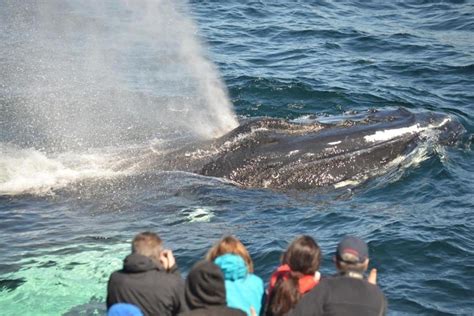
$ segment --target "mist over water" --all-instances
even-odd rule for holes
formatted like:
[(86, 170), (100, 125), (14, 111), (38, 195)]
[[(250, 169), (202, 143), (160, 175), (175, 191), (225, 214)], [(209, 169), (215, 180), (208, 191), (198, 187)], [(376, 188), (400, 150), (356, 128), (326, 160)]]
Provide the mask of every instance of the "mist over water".
[(50, 1), (1, 1), (1, 39), (7, 48), (0, 51), (0, 146), (2, 154), (0, 158), (0, 192), (9, 194), (29, 192), (47, 192), (50, 188), (61, 187), (81, 178), (118, 176), (131, 171), (131, 166), (122, 171), (112, 159), (119, 160), (134, 156), (134, 147), (147, 146), (155, 140), (169, 141), (177, 138), (206, 139), (219, 136), (237, 126), (237, 121), (225, 87), (215, 66), (206, 55), (206, 50), (197, 35), (197, 30), (184, 1), (155, 0), (125, 1), (96, 1), (54, 0)]
[(196, 26), (187, 13), (187, 7), (180, 1), (156, 0), (132, 1), (57, 1), (2, 1), (3, 40), (11, 49), (2, 51), (1, 73), (2, 138), (24, 147), (33, 147), (49, 152), (119, 145), (141, 142), (170, 133), (181, 133), (202, 138), (216, 137), (235, 127), (237, 123), (227, 92), (214, 65), (209, 61), (198, 37)]

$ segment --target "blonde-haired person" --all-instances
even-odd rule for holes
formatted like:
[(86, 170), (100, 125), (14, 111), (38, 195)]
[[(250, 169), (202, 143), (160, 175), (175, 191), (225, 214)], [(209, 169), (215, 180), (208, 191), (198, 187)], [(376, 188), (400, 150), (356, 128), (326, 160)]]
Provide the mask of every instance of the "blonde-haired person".
[(233, 236), (225, 236), (216, 243), (208, 252), (206, 256), (206, 260), (213, 262), (220, 267), (224, 275), (227, 300), (227, 306), (240, 309), (250, 315), (254, 312), (259, 316), (262, 306), (262, 300), (264, 293), (264, 284), (262, 279), (254, 274), (253, 263), (249, 253), (240, 240)]

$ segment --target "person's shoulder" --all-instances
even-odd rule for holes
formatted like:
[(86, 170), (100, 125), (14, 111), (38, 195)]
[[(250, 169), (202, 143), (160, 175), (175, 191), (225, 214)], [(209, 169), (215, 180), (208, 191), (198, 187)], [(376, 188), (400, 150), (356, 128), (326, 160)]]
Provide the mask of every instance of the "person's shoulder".
[(385, 297), (385, 296), (382, 290), (379, 286), (380, 285), (369, 283), (371, 282), (365, 282), (367, 283), (366, 285), (370, 290), (376, 294), (381, 295), (379, 296)]
[[(147, 283), (154, 283), (169, 289), (173, 288), (180, 289), (184, 285), (184, 281), (179, 274), (174, 273), (170, 273), (159, 269), (150, 270), (137, 273), (140, 274), (140, 279), (148, 280)], [(114, 279), (127, 278), (127, 279), (130, 277), (125, 275), (121, 276), (120, 271)]]
[(213, 306), (211, 307), (210, 307), (188, 311), (180, 314), (177, 316), (246, 316), (247, 314), (241, 310), (239, 309), (229, 307), (225, 306)]
[(239, 309), (225, 306), (220, 307), (222, 308), (214, 315), (231, 316), (246, 316), (247, 314), (243, 311)]
[(256, 275), (252, 273), (249, 273), (247, 277), (248, 280), (252, 283), (259, 286), (264, 286), (264, 282), (263, 279)]
[(361, 287), (365, 287), (373, 291), (380, 290), (378, 286), (371, 283), (366, 279), (364, 278), (357, 278), (340, 275), (336, 274), (331, 276), (326, 277), (321, 280), (320, 284), (325, 284), (329, 286), (337, 285), (341, 286), (343, 285), (347, 285), (351, 284), (355, 286)]
[(334, 282), (334, 277), (332, 276), (321, 276), (321, 277), (318, 282), (313, 288), (312, 290), (314, 290), (318, 288), (324, 288), (328, 286), (330, 286), (331, 283)]
[(265, 289), (263, 280), (259, 277), (251, 273), (249, 273), (246, 277), (242, 279), (232, 280), (225, 280), (226, 287), (226, 291), (231, 292), (238, 291), (236, 292), (247, 291), (251, 291), (246, 293), (249, 295), (263, 295)]
[(306, 300), (311, 300), (311, 297), (316, 296), (321, 297), (319, 296), (324, 295), (325, 292), (328, 292), (332, 285), (332, 277), (322, 277), (319, 281), (310, 291), (306, 293), (303, 297), (304, 299), (306, 296), (310, 297)]
[(347, 277), (338, 275), (334, 275), (326, 278), (317, 286), (324, 285), (331, 289), (335, 289), (343, 287), (347, 287), (356, 288), (367, 293), (370, 293), (371, 296), (378, 296), (385, 297), (382, 291), (378, 285), (370, 283), (365, 279), (360, 279)]
[(231, 311), (231, 313), (229, 313), (229, 316), (247, 316), (247, 314), (243, 311), (239, 309), (233, 308), (229, 308)]
[(116, 281), (124, 278), (125, 276), (126, 278), (127, 273), (122, 270), (124, 269), (119, 269), (121, 270), (117, 270), (111, 273), (109, 277), (109, 282)]
[(163, 279), (166, 284), (177, 285), (179, 285), (184, 284), (184, 280), (181, 277), (179, 273), (173, 273), (160, 270), (156, 270), (156, 274), (157, 278)]

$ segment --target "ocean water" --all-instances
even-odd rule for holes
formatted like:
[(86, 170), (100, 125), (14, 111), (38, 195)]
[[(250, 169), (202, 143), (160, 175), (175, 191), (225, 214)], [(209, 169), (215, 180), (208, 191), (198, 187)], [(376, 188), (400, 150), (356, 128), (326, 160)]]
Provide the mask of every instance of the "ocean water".
[[(378, 269), (378, 282), (388, 299), (390, 315), (472, 315), (474, 311), (474, 160), (472, 137), (474, 130), (474, 4), (470, 1), (242, 1), (81, 1), (77, 0), (27, 1), (0, 0), (0, 265), (0, 315), (104, 315), (108, 274), (120, 267), (133, 235), (148, 229), (159, 233), (175, 254), (183, 274), (223, 235), (232, 234), (240, 238), (251, 252), (257, 274), (267, 280), (288, 243), (298, 234), (309, 234), (317, 240), (323, 251), (322, 274), (334, 273), (331, 259), (337, 242), (346, 234), (355, 234), (368, 241), (372, 266)], [(434, 111), (452, 115), (464, 125), (467, 134), (455, 147), (434, 146), (434, 150), (405, 168), (368, 181), (350, 190), (284, 191), (240, 188), (223, 180), (181, 172), (161, 172), (159, 165), (153, 164), (153, 155), (189, 139), (214, 137), (234, 128), (242, 118), (261, 116), (300, 119), (309, 115), (326, 116), (399, 106), (415, 111)], [(151, 162), (139, 168), (137, 158)]]

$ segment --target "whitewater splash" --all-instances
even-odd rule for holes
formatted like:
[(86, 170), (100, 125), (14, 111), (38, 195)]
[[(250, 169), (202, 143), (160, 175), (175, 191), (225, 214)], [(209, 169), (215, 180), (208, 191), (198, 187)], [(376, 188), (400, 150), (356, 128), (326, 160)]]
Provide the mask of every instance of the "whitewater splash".
[(0, 180), (0, 194), (44, 194), (82, 180), (120, 177), (135, 171), (133, 162), (123, 163), (134, 159), (134, 148), (148, 148), (156, 137), (168, 141), (180, 138), (203, 140), (220, 136), (236, 127), (238, 123), (225, 86), (216, 67), (208, 57), (197, 28), (189, 13), (186, 2), (177, 0), (103, 1), (88, 0), (82, 1), (67, 0), (39, 1), (2, 1), (0, 15), (1, 62), (0, 67)]
[(116, 152), (104, 153), (66, 153), (50, 156), (33, 149), (22, 149), (15, 147), (0, 144), (0, 151), (2, 154), (0, 157), (0, 195), (9, 195), (28, 194), (43, 195), (52, 193), (55, 190), (63, 188), (72, 183), (87, 179), (97, 179), (106, 180), (125, 176), (131, 174), (135, 171), (133, 164), (124, 169), (123, 161)]

